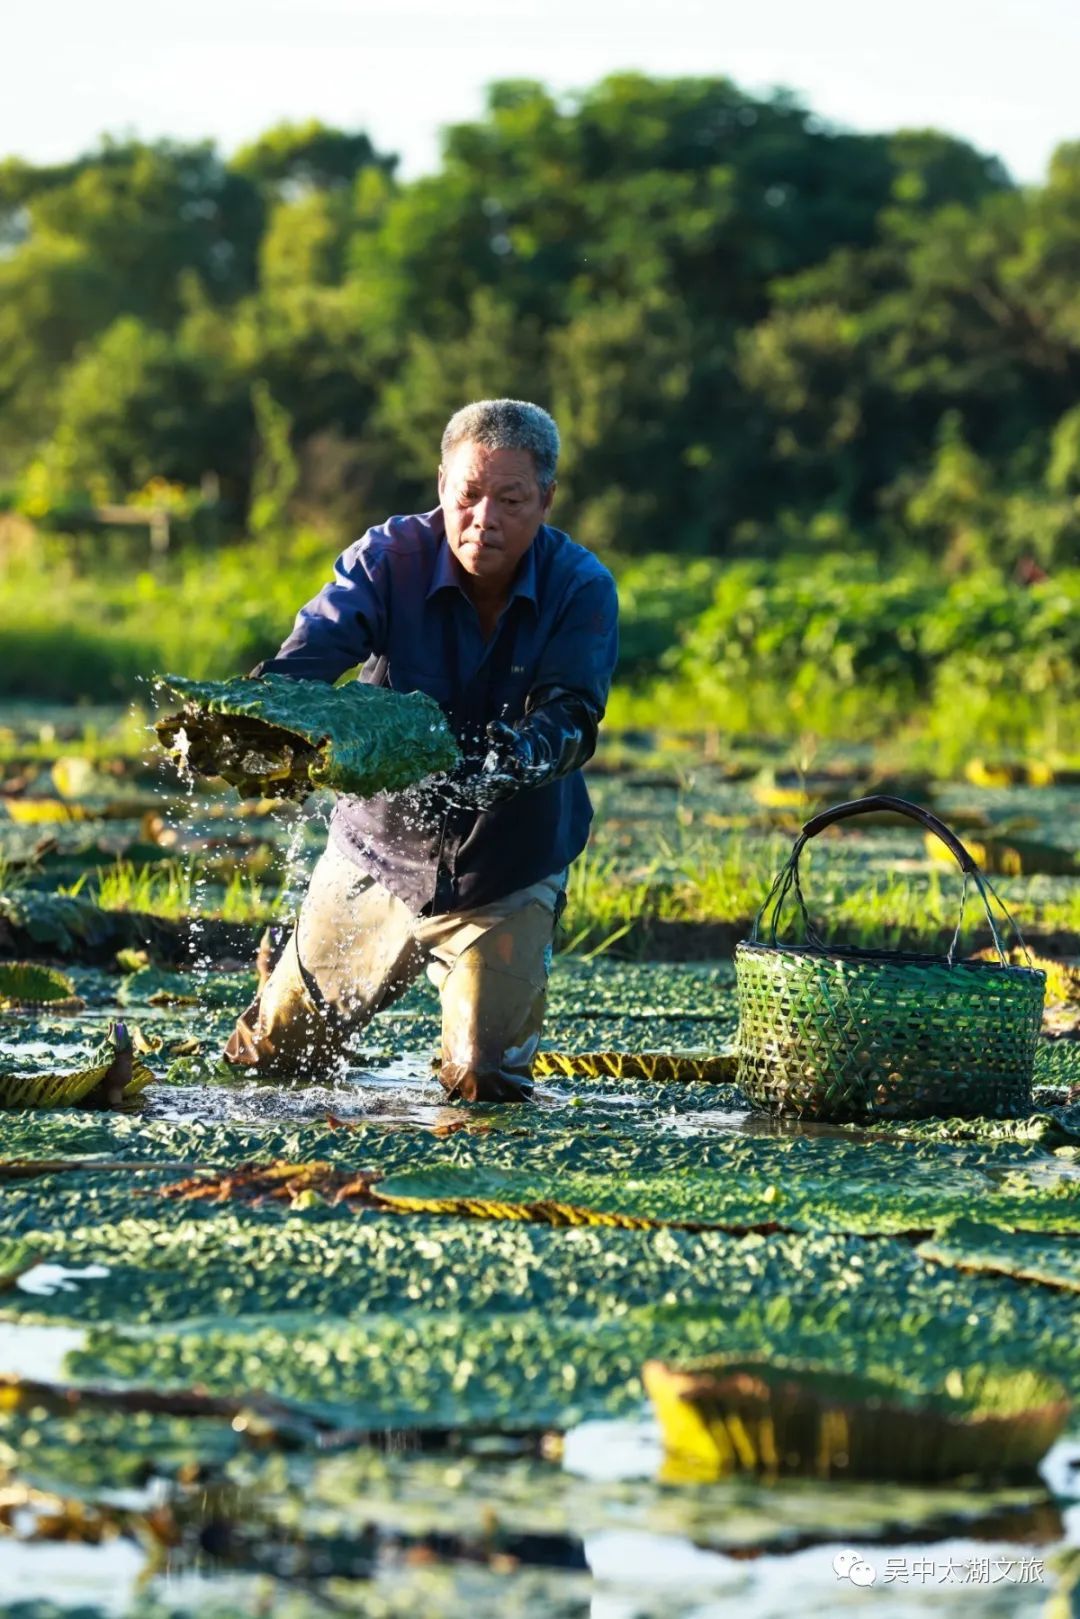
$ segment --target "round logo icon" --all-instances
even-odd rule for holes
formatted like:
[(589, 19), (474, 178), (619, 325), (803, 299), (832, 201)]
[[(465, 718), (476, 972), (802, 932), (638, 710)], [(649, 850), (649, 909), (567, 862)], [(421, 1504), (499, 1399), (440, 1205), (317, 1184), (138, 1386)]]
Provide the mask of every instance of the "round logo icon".
[(872, 1585), (876, 1578), (876, 1569), (863, 1558), (862, 1554), (852, 1549), (844, 1549), (837, 1552), (833, 1559), (833, 1569), (838, 1579), (849, 1579), (855, 1586), (866, 1587)]

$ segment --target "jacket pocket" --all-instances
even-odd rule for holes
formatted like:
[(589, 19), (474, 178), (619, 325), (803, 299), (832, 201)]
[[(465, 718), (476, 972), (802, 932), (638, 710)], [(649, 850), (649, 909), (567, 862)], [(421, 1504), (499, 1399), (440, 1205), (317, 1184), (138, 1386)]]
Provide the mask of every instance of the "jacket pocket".
[(388, 662), (384, 682), (390, 689), (404, 693), (419, 691), (428, 695), (441, 704), (447, 704), (452, 696), (450, 677), (445, 670), (436, 671), (417, 666), (410, 661), (392, 657)]

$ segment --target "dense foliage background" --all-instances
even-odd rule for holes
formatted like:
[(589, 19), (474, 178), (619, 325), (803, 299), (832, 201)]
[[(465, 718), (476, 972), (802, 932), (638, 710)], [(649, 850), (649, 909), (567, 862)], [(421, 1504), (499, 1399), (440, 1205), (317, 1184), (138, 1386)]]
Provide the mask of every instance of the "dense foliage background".
[[(1043, 187), (1017, 188), (996, 160), (933, 130), (867, 136), (834, 130), (786, 94), (756, 99), (721, 78), (662, 80), (620, 74), (566, 101), (530, 81), (494, 85), (483, 120), (446, 131), (440, 172), (404, 185), (365, 133), (283, 125), (227, 160), (210, 144), (112, 142), (64, 166), (0, 163), (0, 490), (6, 608), (0, 639), (1, 688), (56, 696), (119, 691), (163, 661), (195, 674), (227, 672), (277, 641), (338, 545), (390, 512), (430, 507), (438, 437), (448, 414), (467, 398), (501, 393), (535, 398), (555, 411), (566, 440), (557, 521), (616, 565), (624, 586), (627, 683), (665, 686), (737, 726), (862, 734), (962, 698), (970, 724), (1015, 739), (1057, 736), (1077, 690), (1080, 581), (1080, 143), (1059, 148)], [(89, 514), (111, 503), (170, 507), (181, 554), (153, 567)]]

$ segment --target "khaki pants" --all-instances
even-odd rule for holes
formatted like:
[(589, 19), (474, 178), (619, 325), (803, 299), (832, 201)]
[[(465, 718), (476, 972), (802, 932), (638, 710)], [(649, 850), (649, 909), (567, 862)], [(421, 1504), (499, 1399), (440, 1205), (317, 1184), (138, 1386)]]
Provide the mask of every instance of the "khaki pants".
[(342, 1064), (347, 1043), (377, 1012), (395, 1002), (424, 968), (439, 990), (442, 1010), (441, 1082), (451, 1099), (518, 1102), (531, 1096), (531, 1071), (542, 1028), (552, 936), (564, 879), (563, 873), (488, 905), (432, 917), (418, 917), (330, 843), (316, 864), (296, 927), (275, 968), (238, 1022), (225, 1050), (226, 1060), (271, 1074), (317, 1077)]

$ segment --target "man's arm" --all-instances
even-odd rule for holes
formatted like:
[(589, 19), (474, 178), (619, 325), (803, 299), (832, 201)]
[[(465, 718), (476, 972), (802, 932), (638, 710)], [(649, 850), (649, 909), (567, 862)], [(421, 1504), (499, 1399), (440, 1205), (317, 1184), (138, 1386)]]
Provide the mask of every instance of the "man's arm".
[(380, 652), (385, 646), (386, 614), (380, 553), (372, 544), (372, 530), (337, 558), (333, 579), (298, 612), (292, 631), (275, 656), (260, 663), (250, 672), (253, 677), (269, 673), (333, 683), (350, 668), (365, 662), (372, 652)]

